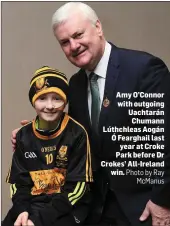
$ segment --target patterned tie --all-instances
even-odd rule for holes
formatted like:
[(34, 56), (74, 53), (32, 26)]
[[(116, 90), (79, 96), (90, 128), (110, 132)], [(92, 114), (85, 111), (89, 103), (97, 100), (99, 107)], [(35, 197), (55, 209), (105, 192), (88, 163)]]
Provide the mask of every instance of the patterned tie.
[(91, 119), (93, 131), (94, 130), (97, 134), (98, 130), (98, 125), (100, 110), (100, 97), (98, 83), (97, 84), (98, 75), (96, 75), (96, 74), (92, 72), (89, 76), (90, 86), (92, 99), (91, 110)]

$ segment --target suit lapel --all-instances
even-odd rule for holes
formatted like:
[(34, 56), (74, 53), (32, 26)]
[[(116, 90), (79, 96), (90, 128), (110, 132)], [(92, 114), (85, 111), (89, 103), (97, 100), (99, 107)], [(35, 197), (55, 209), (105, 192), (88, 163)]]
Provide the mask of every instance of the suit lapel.
[[(99, 131), (102, 131), (102, 126), (106, 124), (107, 117), (111, 104), (111, 103), (114, 99), (113, 95), (115, 88), (119, 72), (118, 54), (118, 50), (117, 47), (110, 43), (112, 46), (111, 52), (109, 60), (108, 65), (106, 76), (105, 86), (103, 99), (100, 116), (99, 121)], [(109, 104), (108, 106), (104, 104), (106, 99), (108, 99), (110, 103)]]

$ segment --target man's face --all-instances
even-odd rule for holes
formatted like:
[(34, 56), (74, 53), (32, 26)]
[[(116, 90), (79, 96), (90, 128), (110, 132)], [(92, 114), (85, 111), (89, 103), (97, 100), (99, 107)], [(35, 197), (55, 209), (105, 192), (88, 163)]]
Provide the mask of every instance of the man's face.
[(34, 104), (34, 107), (37, 113), (37, 114), (40, 118), (41, 119), (47, 122), (53, 122), (59, 120), (62, 113), (65, 107), (64, 101), (63, 100), (61, 96), (56, 93), (53, 92), (49, 93), (43, 94), (37, 98)]
[(99, 21), (96, 22), (96, 25), (93, 25), (90, 20), (84, 18), (84, 16), (80, 14), (75, 14), (70, 16), (68, 20), (65, 22), (60, 24), (55, 28), (54, 33), (61, 46), (61, 47), (65, 54), (67, 58), (71, 63), (80, 68), (88, 69), (89, 70), (93, 70), (96, 66), (100, 60), (103, 54), (103, 44), (102, 46), (103, 41), (102, 36), (103, 38), (103, 34), (101, 25)]

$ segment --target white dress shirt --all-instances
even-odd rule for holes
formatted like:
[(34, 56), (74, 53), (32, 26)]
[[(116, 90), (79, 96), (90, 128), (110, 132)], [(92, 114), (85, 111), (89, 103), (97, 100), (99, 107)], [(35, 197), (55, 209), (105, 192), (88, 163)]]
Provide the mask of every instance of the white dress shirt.
[[(108, 64), (111, 51), (111, 45), (107, 42), (106, 41), (104, 53), (101, 59), (97, 65), (94, 71), (95, 74), (98, 75), (98, 80), (97, 80), (99, 88), (100, 98), (100, 110), (101, 108), (101, 104), (102, 106), (104, 92), (105, 84), (107, 69)], [(89, 76), (91, 72), (91, 71), (86, 70), (86, 73), (88, 77), (88, 104), (90, 119), (91, 117), (91, 108), (92, 100), (90, 87)]]

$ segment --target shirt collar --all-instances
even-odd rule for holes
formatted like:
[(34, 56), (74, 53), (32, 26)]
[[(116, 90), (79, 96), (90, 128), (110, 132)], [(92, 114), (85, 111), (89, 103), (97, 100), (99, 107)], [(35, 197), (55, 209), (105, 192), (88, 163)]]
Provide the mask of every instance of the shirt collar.
[(39, 129), (39, 125), (40, 121), (39, 116), (36, 117), (35, 122), (35, 128), (37, 131), (38, 132), (41, 134), (46, 135), (50, 135), (48, 134), (52, 135), (53, 134), (60, 128), (62, 120), (64, 116), (64, 112), (59, 120), (57, 125), (56, 128), (49, 130), (51, 129)]
[[(108, 65), (110, 55), (111, 51), (111, 45), (107, 42), (106, 41), (104, 53), (102, 57), (96, 67), (94, 71), (94, 73), (98, 75), (99, 77), (106, 78), (107, 67)], [(87, 70), (86, 71), (87, 76), (90, 76), (88, 75), (92, 72)]]

